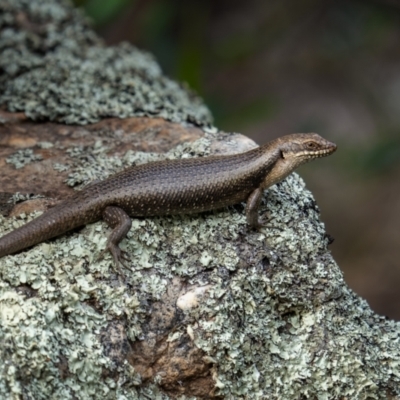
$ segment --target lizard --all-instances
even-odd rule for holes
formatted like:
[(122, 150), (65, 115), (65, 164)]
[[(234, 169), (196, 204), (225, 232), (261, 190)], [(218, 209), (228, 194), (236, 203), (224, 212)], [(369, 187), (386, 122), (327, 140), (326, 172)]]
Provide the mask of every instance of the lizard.
[(259, 228), (263, 225), (258, 216), (258, 211), (264, 190), (282, 180), (299, 166), (314, 159), (330, 155), (336, 150), (337, 146), (315, 133), (286, 135), (243, 153), (158, 161), (130, 167), (103, 180), (89, 185), (82, 190), (75, 193), (48, 210), (35, 219), (12, 231), (0, 238), (0, 258), (23, 250), (71, 230), (103, 219), (111, 229), (104, 251), (110, 251), (116, 265), (128, 260), (127, 255), (120, 249), (119, 244), (131, 228), (131, 217), (145, 217), (177, 214), (196, 213), (220, 208), (246, 201), (245, 211), (247, 222), (252, 228)]

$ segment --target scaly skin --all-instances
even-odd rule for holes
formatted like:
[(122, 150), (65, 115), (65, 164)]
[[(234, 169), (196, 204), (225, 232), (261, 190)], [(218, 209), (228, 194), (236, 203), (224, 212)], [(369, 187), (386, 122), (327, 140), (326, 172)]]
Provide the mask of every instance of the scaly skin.
[(336, 145), (315, 134), (294, 134), (281, 137), (262, 146), (241, 154), (161, 161), (132, 167), (78, 192), (32, 221), (0, 238), (0, 257), (12, 254), (81, 226), (104, 219), (113, 230), (108, 239), (107, 248), (112, 254), (116, 263), (123, 262), (124, 256), (118, 246), (131, 227), (130, 217), (144, 217), (162, 215), (193, 213), (220, 208), (247, 200), (246, 213), (248, 223), (254, 227), (259, 227), (258, 209), (264, 190), (284, 178), (300, 165), (313, 159), (329, 155), (336, 150)]

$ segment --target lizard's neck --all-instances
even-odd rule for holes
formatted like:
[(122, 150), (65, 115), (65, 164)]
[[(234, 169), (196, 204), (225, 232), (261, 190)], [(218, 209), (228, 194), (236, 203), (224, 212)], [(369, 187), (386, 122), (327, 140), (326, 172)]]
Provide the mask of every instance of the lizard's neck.
[(271, 186), (287, 177), (290, 173), (296, 169), (297, 165), (289, 159), (278, 158), (274, 164), (272, 168), (265, 178), (262, 184), (263, 190)]

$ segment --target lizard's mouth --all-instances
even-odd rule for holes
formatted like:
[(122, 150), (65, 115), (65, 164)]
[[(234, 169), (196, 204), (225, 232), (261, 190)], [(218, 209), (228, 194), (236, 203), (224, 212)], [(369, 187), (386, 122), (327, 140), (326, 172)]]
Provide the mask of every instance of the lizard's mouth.
[(319, 158), (327, 156), (333, 153), (337, 150), (337, 145), (334, 143), (326, 141), (328, 142), (325, 145), (324, 143), (324, 148), (312, 151), (309, 152), (309, 155), (314, 158)]
[(332, 144), (333, 146), (327, 149), (321, 150), (318, 151), (314, 153), (314, 156), (318, 158), (320, 157), (324, 157), (329, 155), (335, 152), (337, 148), (337, 146), (333, 144)]
[(325, 157), (333, 153), (337, 150), (337, 146), (333, 143), (330, 144), (332, 145), (328, 147), (323, 149), (315, 150), (311, 151), (307, 150), (300, 152), (296, 153), (296, 157), (303, 158), (318, 158)]

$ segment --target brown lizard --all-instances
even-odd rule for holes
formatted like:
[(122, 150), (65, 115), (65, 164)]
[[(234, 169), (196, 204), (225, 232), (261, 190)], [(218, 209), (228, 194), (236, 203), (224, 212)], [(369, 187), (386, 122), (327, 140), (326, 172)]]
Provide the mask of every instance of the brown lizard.
[(310, 134), (294, 134), (281, 137), (257, 148), (239, 154), (159, 161), (131, 167), (104, 180), (93, 184), (74, 194), (32, 221), (0, 238), (0, 257), (12, 254), (81, 226), (103, 219), (112, 229), (106, 247), (111, 253), (116, 263), (123, 261), (126, 257), (119, 248), (119, 243), (131, 228), (131, 217), (142, 217), (200, 212), (220, 208), (247, 200), (246, 213), (248, 224), (256, 229), (261, 226), (258, 217), (258, 210), (264, 190), (283, 179), (300, 165), (317, 158), (332, 154), (336, 149), (336, 145), (311, 132)]

